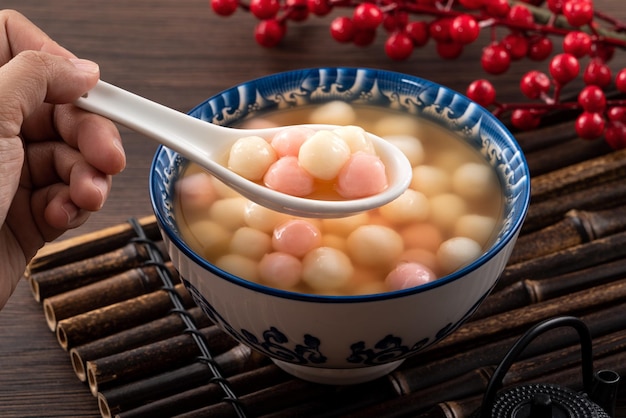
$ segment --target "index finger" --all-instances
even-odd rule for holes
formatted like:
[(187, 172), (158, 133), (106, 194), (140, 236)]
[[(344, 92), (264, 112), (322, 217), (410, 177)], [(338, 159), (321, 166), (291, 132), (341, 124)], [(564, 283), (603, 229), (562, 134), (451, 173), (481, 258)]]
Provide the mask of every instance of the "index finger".
[(15, 56), (21, 52), (28, 50), (40, 51), (69, 58), (75, 58), (74, 54), (62, 47), (22, 14), (14, 10), (0, 10), (0, 28), (4, 29), (0, 31), (0, 66), (4, 65)]

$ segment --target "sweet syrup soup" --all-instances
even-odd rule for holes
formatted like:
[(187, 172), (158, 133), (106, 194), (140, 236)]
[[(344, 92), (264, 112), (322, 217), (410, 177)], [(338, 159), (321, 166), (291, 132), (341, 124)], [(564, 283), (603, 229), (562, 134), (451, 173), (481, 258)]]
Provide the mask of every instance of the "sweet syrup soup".
[(404, 151), (414, 168), (411, 186), (401, 197), (383, 207), (349, 217), (336, 219), (315, 219), (299, 218), (270, 210), (248, 200), (227, 187), (194, 164), (189, 165), (177, 183), (176, 216), (183, 238), (193, 250), (218, 267), (244, 279), (268, 286), (297, 292), (327, 295), (355, 295), (379, 293), (413, 287), (442, 277), (475, 260), (486, 250), (493, 240), (500, 225), (503, 202), (501, 188), (495, 172), (476, 151), (436, 124), (387, 110), (350, 106), (340, 101), (313, 108), (301, 108), (273, 113), (246, 121), (241, 127), (279, 126), (312, 123), (359, 126), (394, 143)]

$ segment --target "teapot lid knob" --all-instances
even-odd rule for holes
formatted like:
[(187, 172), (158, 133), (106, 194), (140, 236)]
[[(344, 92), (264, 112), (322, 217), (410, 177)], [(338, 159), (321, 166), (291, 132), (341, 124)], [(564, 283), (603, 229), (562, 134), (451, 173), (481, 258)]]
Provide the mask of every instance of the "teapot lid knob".
[(504, 391), (496, 398), (489, 418), (605, 418), (609, 417), (601, 408), (592, 402), (584, 395), (567, 388), (556, 385), (545, 384), (536, 384), (520, 385)]

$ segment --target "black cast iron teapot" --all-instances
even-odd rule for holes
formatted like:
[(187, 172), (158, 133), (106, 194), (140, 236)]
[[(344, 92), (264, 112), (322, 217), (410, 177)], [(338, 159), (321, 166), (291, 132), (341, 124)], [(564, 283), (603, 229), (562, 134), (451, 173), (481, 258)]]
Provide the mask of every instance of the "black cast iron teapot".
[[(586, 325), (580, 319), (568, 316), (549, 319), (536, 325), (525, 333), (511, 348), (494, 372), (487, 387), (481, 407), (470, 418), (614, 418), (618, 382), (620, 378), (618, 373), (608, 370), (593, 372), (591, 335)], [(529, 384), (516, 386), (497, 392), (502, 385), (503, 378), (516, 358), (531, 341), (539, 335), (549, 330), (564, 326), (571, 326), (578, 332), (581, 346), (583, 391), (578, 392), (568, 388), (552, 384)]]

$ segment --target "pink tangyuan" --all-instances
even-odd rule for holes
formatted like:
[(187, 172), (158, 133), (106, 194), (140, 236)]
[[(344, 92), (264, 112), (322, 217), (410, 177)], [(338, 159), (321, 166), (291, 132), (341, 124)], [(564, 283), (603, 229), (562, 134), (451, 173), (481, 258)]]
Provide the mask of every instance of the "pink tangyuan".
[(322, 236), (320, 230), (309, 221), (298, 219), (294, 219), (283, 223), (275, 228), (272, 238), (272, 244), (275, 250), (293, 255), (297, 257), (301, 257), (311, 250), (320, 246), (322, 241)]
[(278, 132), (272, 139), (270, 143), (279, 157), (288, 156), (297, 156), (300, 148), (303, 142), (315, 133), (315, 130), (305, 127), (295, 126), (286, 128)]
[(340, 171), (337, 180), (337, 191), (343, 198), (350, 199), (360, 198), (374, 195), (383, 191), (388, 185), (385, 167), (383, 163), (378, 156), (362, 152), (358, 152), (353, 154)]
[(414, 262), (399, 263), (399, 265), (387, 275), (385, 282), (390, 291), (406, 289), (427, 283), (436, 279), (435, 273), (427, 267), (422, 264)]
[(293, 255), (281, 252), (275, 252), (264, 255), (258, 265), (260, 278), (270, 285), (285, 289), (296, 286), (300, 280), (302, 272), (302, 264), (300, 260)]
[(294, 196), (302, 197), (310, 195), (315, 190), (315, 181), (314, 177), (301, 167), (296, 156), (286, 156), (279, 159), (271, 165), (265, 174), (263, 180), (266, 187), (280, 192)]

